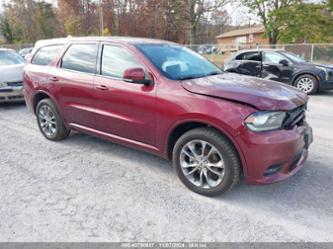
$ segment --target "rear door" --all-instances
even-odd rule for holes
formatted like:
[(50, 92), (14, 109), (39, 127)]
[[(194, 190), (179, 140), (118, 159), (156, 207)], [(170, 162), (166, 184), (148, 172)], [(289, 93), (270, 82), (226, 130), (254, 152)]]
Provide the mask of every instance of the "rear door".
[(45, 89), (52, 88), (55, 82), (49, 82), (49, 76), (53, 69), (52, 64), (60, 53), (64, 46), (64, 44), (54, 44), (39, 48), (32, 58), (31, 62), (27, 64), (24, 71), (29, 76), (28, 78), (32, 80), (34, 85), (39, 85), (41, 89)]
[(236, 64), (235, 72), (240, 74), (258, 77), (262, 77), (261, 76), (262, 56), (260, 51), (253, 51), (249, 52), (245, 52), (238, 55), (235, 60)]
[(96, 71), (96, 67), (98, 48), (98, 43), (91, 42), (93, 43), (76, 43), (70, 44), (59, 62), (57, 67), (50, 73), (49, 81), (53, 86), (52, 92), (53, 92), (56, 98), (63, 116), (67, 123), (78, 125), (85, 127), (94, 127), (95, 123), (94, 103), (93, 99), (94, 95), (94, 89), (93, 82)]
[[(114, 44), (101, 44), (99, 74), (95, 79), (95, 87), (94, 94), (96, 101), (95, 103), (97, 124), (99, 130), (103, 132), (139, 142), (149, 145), (155, 145), (156, 113), (156, 100), (155, 96), (156, 90), (156, 84), (146, 85), (130, 83), (123, 80), (123, 74), (126, 69), (133, 68), (142, 68), (147, 72), (147, 68), (139, 56), (127, 47)], [(146, 77), (152, 77), (148, 72)]]

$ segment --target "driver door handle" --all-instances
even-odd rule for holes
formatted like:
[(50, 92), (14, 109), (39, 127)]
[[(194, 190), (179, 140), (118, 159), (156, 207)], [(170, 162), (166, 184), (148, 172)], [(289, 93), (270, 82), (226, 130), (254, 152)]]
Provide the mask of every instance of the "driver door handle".
[(56, 77), (51, 77), (47, 80), (54, 82), (56, 82), (60, 80)]
[(273, 65), (267, 64), (263, 64), (263, 68), (268, 68), (272, 66)]
[(110, 89), (106, 86), (104, 85), (98, 85), (97, 84), (96, 89), (103, 91), (106, 91)]

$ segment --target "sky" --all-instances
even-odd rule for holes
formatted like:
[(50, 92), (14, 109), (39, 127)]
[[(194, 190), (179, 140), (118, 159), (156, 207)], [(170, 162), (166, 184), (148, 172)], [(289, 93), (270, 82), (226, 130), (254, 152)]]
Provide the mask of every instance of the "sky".
[(237, 26), (247, 24), (251, 21), (251, 23), (258, 22), (259, 18), (254, 15), (250, 15), (248, 12), (248, 9), (238, 3), (230, 3), (226, 5), (226, 9), (227, 11), (231, 17), (231, 24)]

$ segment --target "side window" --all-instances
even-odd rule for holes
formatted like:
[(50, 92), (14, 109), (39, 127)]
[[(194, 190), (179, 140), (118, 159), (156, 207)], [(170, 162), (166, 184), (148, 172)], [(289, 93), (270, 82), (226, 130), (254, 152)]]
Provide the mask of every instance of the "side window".
[(60, 51), (62, 49), (63, 45), (56, 45), (52, 46), (47, 46), (40, 49), (38, 51), (33, 58), (31, 63), (37, 65), (48, 65), (53, 61)]
[(95, 73), (96, 69), (96, 65), (98, 46), (95, 44), (72, 44), (66, 52), (62, 59), (61, 66), (63, 68), (76, 71), (87, 73)]
[(257, 61), (261, 61), (261, 53), (259, 52), (247, 52), (242, 54), (241, 54), (236, 57), (236, 60), (248, 60)]
[(103, 47), (103, 51), (101, 65), (101, 74), (107, 76), (109, 76), (122, 79), (123, 78), (123, 74), (126, 69), (133, 68), (143, 68), (143, 67), (137, 60), (133, 55), (124, 48), (116, 46), (110, 45), (104, 45)]
[(277, 64), (282, 60), (288, 60), (287, 58), (280, 54), (275, 52), (265, 52), (264, 55), (264, 62), (267, 63), (272, 63)]

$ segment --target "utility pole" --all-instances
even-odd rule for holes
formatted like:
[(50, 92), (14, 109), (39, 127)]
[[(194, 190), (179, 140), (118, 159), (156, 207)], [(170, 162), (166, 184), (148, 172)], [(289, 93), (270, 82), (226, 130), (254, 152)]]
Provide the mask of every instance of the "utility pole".
[(102, 0), (99, 0), (99, 8), (100, 24), (100, 35), (103, 36), (104, 28), (103, 12)]

